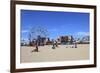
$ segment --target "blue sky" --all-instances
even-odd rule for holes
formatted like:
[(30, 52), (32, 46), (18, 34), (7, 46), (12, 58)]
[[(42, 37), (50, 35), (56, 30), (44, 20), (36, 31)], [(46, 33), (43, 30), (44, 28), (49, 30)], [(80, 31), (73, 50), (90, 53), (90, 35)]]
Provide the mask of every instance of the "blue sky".
[(52, 38), (50, 39), (55, 39), (59, 36), (67, 35), (71, 35), (75, 36), (80, 37), (87, 35), (89, 35), (89, 13), (85, 13), (73, 12), (64, 12), (48, 11), (44, 11), (28, 10), (21, 10), (21, 39), (28, 40), (28, 36), (29, 32), (32, 27), (41, 26), (47, 29), (49, 33), (48, 37)]

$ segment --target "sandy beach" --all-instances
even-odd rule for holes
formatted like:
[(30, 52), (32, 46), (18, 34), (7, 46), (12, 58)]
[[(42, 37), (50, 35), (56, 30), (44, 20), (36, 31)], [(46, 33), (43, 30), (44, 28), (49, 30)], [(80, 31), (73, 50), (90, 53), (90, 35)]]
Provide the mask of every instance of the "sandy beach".
[(39, 52), (33, 52), (31, 51), (35, 49), (35, 47), (23, 46), (21, 46), (21, 50), (20, 55), (21, 59), (21, 63), (25, 63), (38, 62), (47, 62), (58, 61), (62, 61), (77, 60), (84, 60), (89, 59), (89, 44), (79, 44), (78, 43), (77, 48), (71, 48), (71, 45), (65, 46), (67, 45), (59, 45), (56, 49), (52, 49), (52, 45), (39, 46)]

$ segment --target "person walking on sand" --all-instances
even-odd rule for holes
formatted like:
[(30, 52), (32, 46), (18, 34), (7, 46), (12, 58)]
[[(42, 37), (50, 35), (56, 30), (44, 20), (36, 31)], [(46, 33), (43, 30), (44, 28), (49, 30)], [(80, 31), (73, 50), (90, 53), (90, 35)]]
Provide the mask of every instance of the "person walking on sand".
[(75, 44), (74, 42), (75, 48), (77, 48), (77, 43), (75, 39)]
[(38, 39), (36, 42), (36, 50), (34, 51), (38, 52)]
[(73, 48), (77, 48), (77, 44), (76, 39), (73, 43), (72, 49)]

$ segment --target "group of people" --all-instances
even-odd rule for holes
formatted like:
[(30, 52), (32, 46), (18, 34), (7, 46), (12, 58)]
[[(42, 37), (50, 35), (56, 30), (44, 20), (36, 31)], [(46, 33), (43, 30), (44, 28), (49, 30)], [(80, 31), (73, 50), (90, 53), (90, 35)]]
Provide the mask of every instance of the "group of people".
[[(56, 49), (57, 46), (58, 48), (58, 42), (56, 40), (52, 39), (52, 49)], [(38, 52), (39, 50), (38, 51), (39, 44), (39, 40), (36, 40), (36, 44), (35, 45), (36, 49), (32, 50), (32, 52)], [(72, 45), (72, 48), (77, 48), (77, 44), (75, 40)], [(66, 47), (67, 49), (67, 46)]]
[[(52, 49), (56, 49), (54, 48), (58, 47), (58, 42), (56, 40), (52, 40), (52, 46), (53, 44)], [(71, 48), (77, 48), (77, 42), (75, 41), (70, 45), (72, 45)], [(66, 47), (67, 48), (68, 48), (67, 44)]]
[[(77, 48), (77, 42), (75, 40), (71, 45), (70, 47), (73, 48)], [(65, 47), (68, 48), (68, 47), (69, 46)]]

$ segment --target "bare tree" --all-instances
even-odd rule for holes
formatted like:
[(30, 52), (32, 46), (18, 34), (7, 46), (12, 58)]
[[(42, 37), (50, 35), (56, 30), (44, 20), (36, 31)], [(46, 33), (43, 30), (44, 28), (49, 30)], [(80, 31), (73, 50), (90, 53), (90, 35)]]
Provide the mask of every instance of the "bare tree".
[(48, 35), (48, 32), (46, 28), (41, 26), (34, 26), (36, 27), (32, 27), (29, 32), (29, 36), (31, 36), (29, 38), (30, 40), (37, 39), (38, 36), (45, 37), (49, 36)]
[(35, 45), (36, 43), (36, 47), (35, 51), (38, 51), (38, 47), (40, 42), (41, 37), (43, 37), (47, 38), (49, 34), (48, 33), (47, 29), (41, 26), (34, 26), (36, 27), (32, 27), (29, 32), (29, 42), (31, 46), (32, 44), (32, 42), (35, 38), (36, 42)]

